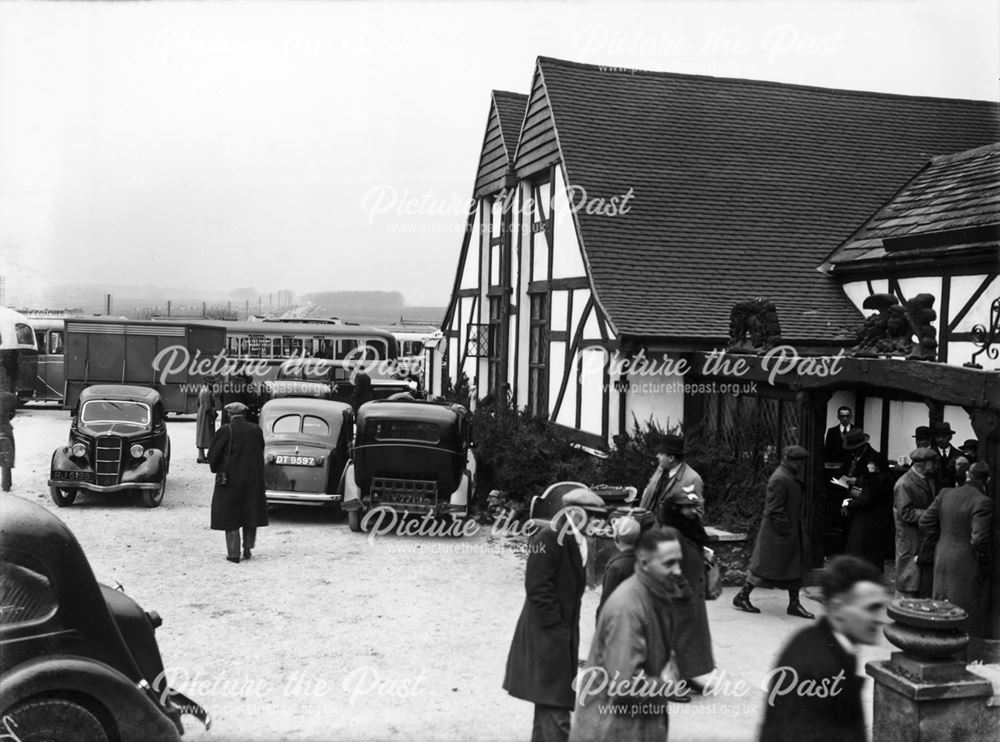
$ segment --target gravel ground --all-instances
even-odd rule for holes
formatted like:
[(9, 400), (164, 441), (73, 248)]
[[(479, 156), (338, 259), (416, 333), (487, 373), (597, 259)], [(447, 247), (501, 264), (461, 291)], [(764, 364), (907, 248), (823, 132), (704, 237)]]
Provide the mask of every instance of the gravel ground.
[(167, 492), (160, 508), (145, 509), (136, 497), (81, 495), (72, 507), (58, 509), (48, 497), (47, 481), (51, 451), (66, 440), (70, 419), (61, 408), (24, 407), (14, 419), (18, 455), (13, 492), (50, 508), (73, 529), (101, 582), (119, 582), (146, 610), (157, 610), (165, 620), (157, 635), (171, 683), (204, 705), (214, 717), (210, 733), (191, 718), (188, 737), (209, 740), (507, 740), (524, 738), (530, 728), (531, 706), (508, 697), (500, 688), (510, 638), (523, 598), (523, 557), (484, 528), (470, 538), (382, 537), (373, 540), (350, 531), (343, 517), (323, 509), (286, 507), (271, 511), (271, 526), (260, 530), (253, 560), (234, 565), (225, 560), (224, 534), (208, 529), (213, 478), (207, 466), (195, 464), (194, 419), (170, 417), (168, 425), (174, 451)]

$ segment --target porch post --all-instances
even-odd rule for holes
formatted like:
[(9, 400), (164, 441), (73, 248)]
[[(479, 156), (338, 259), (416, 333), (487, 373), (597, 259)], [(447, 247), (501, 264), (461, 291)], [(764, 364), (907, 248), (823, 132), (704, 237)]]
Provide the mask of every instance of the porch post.
[(979, 659), (989, 663), (1000, 663), (1000, 470), (1000, 412), (994, 409), (974, 408), (970, 413), (971, 422), (979, 442), (979, 460), (987, 464), (991, 476), (987, 492), (994, 504), (994, 514), (992, 532), (992, 560), (989, 586), (991, 597), (988, 625), (989, 636), (985, 638), (973, 638), (969, 647), (969, 661)]

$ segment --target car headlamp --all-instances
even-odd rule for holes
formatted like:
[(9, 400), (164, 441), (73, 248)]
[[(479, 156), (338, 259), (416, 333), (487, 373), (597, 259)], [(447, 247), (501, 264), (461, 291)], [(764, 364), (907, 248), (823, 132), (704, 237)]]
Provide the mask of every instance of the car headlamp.
[(145, 451), (144, 447), (139, 444), (133, 444), (130, 449), (130, 453), (132, 457), (137, 458), (142, 457)]
[(87, 452), (87, 447), (82, 443), (78, 442), (73, 444), (71, 448), (71, 452), (72, 456), (77, 458), (81, 458), (85, 456)]

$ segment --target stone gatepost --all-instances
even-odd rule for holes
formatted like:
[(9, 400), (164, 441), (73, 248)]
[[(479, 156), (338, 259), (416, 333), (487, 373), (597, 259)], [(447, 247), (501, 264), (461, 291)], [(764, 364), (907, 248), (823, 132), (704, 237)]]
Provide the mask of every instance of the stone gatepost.
[(987, 706), (994, 692), (990, 682), (967, 671), (964, 656), (970, 639), (964, 628), (968, 617), (964, 610), (946, 601), (904, 598), (893, 601), (888, 610), (889, 617), (896, 621), (883, 630), (887, 639), (903, 651), (893, 653), (889, 661), (871, 662), (866, 665), (866, 673), (874, 678), (873, 742), (996, 742), (1000, 737), (1000, 706)]

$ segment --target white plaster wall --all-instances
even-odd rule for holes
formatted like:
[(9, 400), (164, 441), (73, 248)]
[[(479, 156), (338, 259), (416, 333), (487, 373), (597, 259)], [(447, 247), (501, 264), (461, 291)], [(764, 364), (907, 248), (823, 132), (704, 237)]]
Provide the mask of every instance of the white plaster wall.
[[(514, 234), (519, 242), (521, 257), (520, 263), (521, 269), (520, 284), (516, 293), (518, 310), (517, 317), (517, 341), (519, 349), (517, 361), (516, 406), (520, 408), (526, 407), (528, 403), (528, 382), (530, 323), (530, 304), (527, 292), (529, 280), (529, 262), (530, 256), (528, 252), (530, 223), (530, 215), (523, 213), (528, 208), (525, 204), (530, 192), (526, 184), (522, 183), (519, 186), (521, 196), (518, 205), (520, 216), (518, 220), (519, 228)], [(514, 245), (515, 251), (519, 245)]]
[(890, 460), (900, 461), (900, 457), (905, 457), (903, 463), (909, 463), (909, 455), (915, 447), (914, 431), (916, 427), (928, 425), (929, 410), (925, 403), (893, 400), (889, 402), (889, 440), (887, 446), (880, 451)]
[[(935, 299), (934, 308), (940, 316), (942, 289), (942, 282), (940, 277), (934, 276), (928, 276), (924, 277), (904, 278), (898, 280), (901, 292), (906, 299), (910, 299), (920, 293), (927, 293), (933, 295)], [(934, 323), (936, 327), (938, 323)]]
[(556, 250), (553, 256), (553, 278), (568, 278), (586, 276), (586, 271), (576, 233), (570, 202), (568, 198), (561, 165), (555, 169), (555, 191), (553, 211), (553, 240)]
[[(550, 323), (550, 329), (553, 331), (567, 331), (568, 292), (563, 290), (557, 290), (550, 293), (550, 310), (551, 314)], [(569, 328), (571, 339), (576, 327)]]
[[(989, 319), (989, 309), (991, 302), (1000, 296), (1000, 277), (993, 280), (967, 314), (956, 327), (955, 332), (970, 332), (973, 326), (980, 324), (988, 327)], [(985, 279), (985, 274), (975, 276), (954, 276), (951, 280), (951, 289), (950, 302), (952, 318), (961, 310)], [(952, 352), (949, 348), (949, 357)]]
[(469, 244), (462, 276), (460, 287), (464, 289), (479, 287), (480, 265), (480, 233), (481, 229), (479, 215), (479, 208), (477, 203), (474, 217), (472, 231), (469, 240)]
[(548, 400), (549, 412), (551, 419), (558, 419), (555, 417), (563, 411), (563, 406), (557, 411), (555, 406), (557, 401), (560, 385), (563, 377), (567, 343), (560, 341), (550, 342), (549, 353), (548, 373), (549, 377)]
[[(603, 396), (604, 392), (603, 381), (603, 373), (590, 373), (582, 376), (580, 385), (581, 415), (580, 430), (597, 435), (602, 433)], [(590, 363), (588, 356), (593, 355), (597, 357), (599, 362), (603, 362), (604, 354), (600, 349), (586, 349), (581, 352), (581, 364), (597, 366), (599, 363)], [(617, 397), (617, 392), (612, 394)]]
[(963, 408), (956, 406), (945, 406), (943, 413), (943, 421), (948, 422), (953, 430), (956, 431), (951, 442), (953, 446), (959, 447), (963, 444), (965, 440), (976, 438), (969, 415)]
[[(960, 366), (967, 362), (971, 362), (973, 354), (979, 350), (979, 347), (970, 342), (953, 342), (949, 344), (949, 365), (953, 365)], [(1000, 355), (995, 359), (990, 359), (985, 352), (979, 354), (975, 361), (980, 366), (985, 370), (1000, 371)]]
[(869, 292), (868, 287), (868, 282), (864, 281), (853, 282), (844, 284), (843, 289), (848, 298), (854, 303), (856, 307), (867, 315), (873, 314), (875, 310), (863, 310), (862, 306), (864, 299), (873, 293), (888, 293), (888, 280), (886, 279), (872, 281), (873, 292)]
[(865, 400), (864, 430), (870, 437), (869, 443), (875, 449), (882, 451), (883, 447), (881, 437), (881, 420), (883, 401), (881, 398), (870, 398)]

